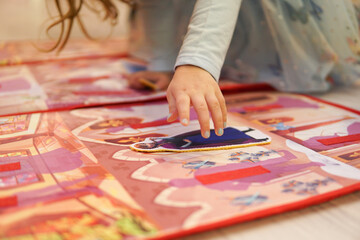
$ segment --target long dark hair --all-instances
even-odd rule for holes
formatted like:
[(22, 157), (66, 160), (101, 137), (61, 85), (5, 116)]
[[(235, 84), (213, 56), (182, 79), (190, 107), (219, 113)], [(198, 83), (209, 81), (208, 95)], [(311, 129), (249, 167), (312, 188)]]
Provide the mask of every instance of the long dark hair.
[[(118, 10), (113, 0), (53, 0), (55, 4), (57, 11), (57, 16), (55, 21), (49, 25), (46, 29), (46, 33), (49, 37), (49, 31), (60, 24), (60, 32), (57, 40), (54, 45), (47, 49), (39, 49), (46, 52), (50, 52), (55, 50), (59, 52), (63, 49), (68, 41), (71, 34), (72, 29), (75, 19), (79, 25), (82, 32), (87, 38), (92, 39), (92, 38), (86, 29), (80, 16), (79, 13), (83, 7), (86, 7), (92, 11), (97, 14), (104, 14), (102, 21), (110, 20), (110, 24), (113, 26), (117, 24)], [(129, 5), (130, 7), (135, 8), (135, 2), (131, 0), (117, 0), (123, 2)]]

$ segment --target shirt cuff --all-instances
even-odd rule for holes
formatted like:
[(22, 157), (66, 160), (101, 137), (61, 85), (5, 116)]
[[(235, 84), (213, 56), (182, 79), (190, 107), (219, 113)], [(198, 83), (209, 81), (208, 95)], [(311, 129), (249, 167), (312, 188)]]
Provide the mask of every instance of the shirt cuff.
[(176, 57), (176, 55), (172, 55), (170, 54), (167, 56), (162, 56), (158, 58), (156, 57), (150, 59), (148, 69), (150, 71), (161, 71), (159, 72), (166, 71), (173, 71)]
[(220, 76), (221, 68), (220, 68), (207, 59), (200, 56), (195, 57), (193, 56), (187, 56), (182, 55), (178, 57), (175, 64), (175, 68), (182, 65), (191, 65), (199, 67), (203, 69), (212, 75), (213, 78), (218, 82)]

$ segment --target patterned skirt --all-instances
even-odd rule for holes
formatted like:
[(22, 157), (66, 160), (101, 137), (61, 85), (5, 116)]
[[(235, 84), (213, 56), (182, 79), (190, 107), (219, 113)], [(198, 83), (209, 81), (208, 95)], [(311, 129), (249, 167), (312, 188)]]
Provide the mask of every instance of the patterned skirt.
[(223, 77), (243, 82), (266, 82), (283, 91), (304, 92), (325, 91), (335, 85), (349, 85), (360, 80), (360, 46), (358, 21), (359, 15), (356, 1), (347, 0), (243, 0), (236, 27), (223, 69)]

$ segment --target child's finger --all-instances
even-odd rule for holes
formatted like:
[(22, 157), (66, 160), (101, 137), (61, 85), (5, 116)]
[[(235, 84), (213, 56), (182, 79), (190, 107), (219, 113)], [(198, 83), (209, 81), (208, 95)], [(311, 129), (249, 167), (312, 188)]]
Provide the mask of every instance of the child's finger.
[(144, 78), (139, 78), (138, 81), (140, 83), (146, 88), (150, 89), (154, 91), (157, 91), (158, 89), (157, 85), (152, 81)]
[(210, 125), (209, 123), (210, 119), (209, 114), (209, 110), (207, 104), (204, 97), (201, 95), (194, 95), (193, 97), (192, 95), (191, 101), (194, 108), (197, 113), (198, 117), (198, 122), (199, 120), (202, 136), (205, 138), (209, 138), (210, 136)]
[(224, 126), (223, 122), (223, 118), (221, 109), (220, 104), (217, 98), (214, 94), (209, 94), (207, 95), (206, 96), (206, 100), (209, 110), (210, 110), (212, 119), (214, 124), (215, 130), (216, 135), (220, 136), (223, 135), (223, 126)]
[(144, 74), (135, 73), (134, 74), (130, 74), (126, 75), (126, 78), (130, 87), (137, 89), (144, 89), (145, 87), (139, 80), (143, 75)]
[(128, 73), (123, 73), (121, 74), (122, 78), (126, 78), (124, 79), (128, 80), (128, 78), (132, 75)]
[(225, 99), (223, 95), (220, 90), (216, 92), (216, 96), (220, 105), (222, 115), (223, 123), (223, 128), (225, 129), (227, 125), (227, 109)]
[(189, 123), (190, 102), (190, 97), (187, 95), (183, 93), (177, 96), (176, 97), (176, 103), (177, 113), (180, 121), (182, 125), (187, 126)]
[(169, 114), (167, 120), (168, 122), (172, 122), (176, 120), (178, 116), (176, 106), (176, 101), (172, 94), (171, 93), (167, 93), (167, 99), (169, 107)]
[(156, 86), (158, 90), (163, 90), (167, 88), (170, 82), (171, 78), (166, 75), (162, 75), (164, 76), (159, 77), (158, 81), (156, 82)]

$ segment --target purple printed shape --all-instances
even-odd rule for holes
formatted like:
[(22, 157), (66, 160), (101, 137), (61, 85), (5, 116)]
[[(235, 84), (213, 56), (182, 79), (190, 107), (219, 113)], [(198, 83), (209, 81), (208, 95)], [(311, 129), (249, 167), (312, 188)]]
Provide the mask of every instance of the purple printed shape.
[(347, 129), (349, 135), (355, 134), (359, 134), (360, 132), (360, 122), (355, 122), (351, 124), (350, 124)]
[(31, 88), (31, 87), (30, 83), (23, 78), (15, 78), (17, 79), (13, 79), (0, 82), (0, 93), (10, 92), (22, 90), (27, 90)]
[(284, 107), (285, 108), (315, 108), (315, 109), (319, 108), (318, 104), (314, 103), (310, 103), (305, 101), (304, 100), (290, 97), (286, 97), (280, 96), (276, 102), (273, 104), (278, 104)]
[(62, 148), (55, 150), (38, 155), (26, 157), (22, 156), (8, 157), (6, 160), (9, 162), (13, 162), (20, 161), (20, 162), (26, 158), (27, 162), (34, 166), (34, 170), (31, 169), (31, 173), (33, 171), (40, 174), (47, 173), (54, 173), (65, 172), (73, 170), (78, 168), (82, 166), (81, 153), (79, 152), (70, 152), (69, 150)]
[[(301, 144), (315, 151), (323, 151), (337, 148), (345, 146), (351, 144), (351, 142), (349, 143), (340, 143), (329, 145), (325, 145), (319, 142), (318, 140), (331, 138), (338, 137), (339, 137), (338, 133), (333, 135), (327, 136), (318, 136), (312, 137), (307, 140), (303, 141)], [(360, 125), (359, 121), (354, 123), (350, 124), (347, 129), (348, 135), (359, 134), (360, 132)]]
[[(317, 109), (319, 108), (318, 104), (314, 103), (307, 102), (301, 99), (294, 98), (290, 97), (279, 96), (276, 102), (269, 104), (263, 106), (274, 105), (279, 105), (283, 107), (284, 108), (313, 108)], [(234, 107), (229, 109), (230, 112), (246, 112), (242, 107), (240, 108)], [(258, 105), (249, 105), (246, 107), (255, 107)]]
[(97, 188), (92, 186), (88, 186), (79, 188), (73, 188), (78, 183), (96, 178), (96, 174), (92, 175), (88, 176), (76, 180), (70, 181), (59, 182), (57, 185), (53, 185), (45, 188), (32, 190), (28, 191), (22, 192), (17, 193), (18, 202), (18, 206), (27, 206), (35, 204), (39, 202), (44, 202), (64, 199), (65, 198), (69, 198), (78, 196), (80, 194), (94, 194), (98, 196), (101, 196), (105, 194), (101, 190)]
[[(240, 179), (232, 180), (211, 184), (205, 186), (212, 189), (223, 190), (246, 190), (253, 182), (260, 183), (264, 183), (266, 182), (294, 172), (296, 172), (309, 167), (316, 166), (321, 166), (324, 164), (312, 162), (303, 164), (287, 164), (285, 163), (297, 157), (291, 153), (285, 150), (279, 152), (284, 152), (284, 156), (255, 163), (244, 162), (228, 164), (224, 166), (215, 167), (197, 170), (194, 174), (195, 176), (199, 175), (203, 175), (236, 170), (239, 169), (245, 169), (251, 167), (262, 166), (271, 172), (254, 176), (246, 177)], [(203, 184), (194, 177), (190, 179), (174, 179), (170, 181), (170, 185), (181, 188), (192, 187), (197, 185), (201, 185)]]

